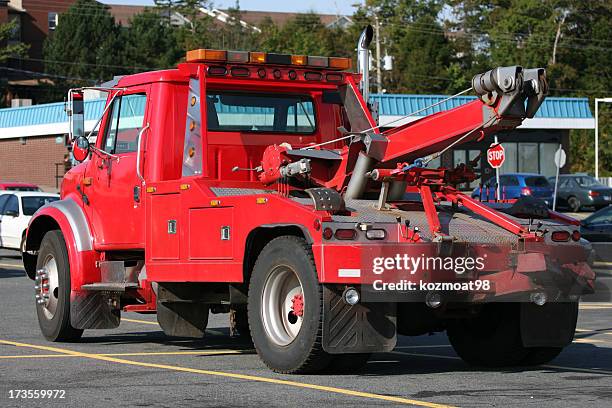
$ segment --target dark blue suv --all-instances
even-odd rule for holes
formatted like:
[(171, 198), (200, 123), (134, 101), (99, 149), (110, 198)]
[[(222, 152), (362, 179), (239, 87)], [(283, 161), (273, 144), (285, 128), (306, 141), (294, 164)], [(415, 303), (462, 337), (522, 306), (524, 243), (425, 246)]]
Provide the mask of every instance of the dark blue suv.
[[(542, 199), (548, 206), (552, 206), (553, 191), (553, 187), (544, 176), (532, 173), (507, 173), (500, 175), (501, 195), (501, 199), (517, 199), (523, 196), (530, 196)], [(482, 196), (478, 186), (471, 194), (472, 198), (478, 199), (480, 196), (483, 200), (487, 200), (487, 185), (489, 186), (488, 191), (488, 200), (494, 200), (495, 196), (495, 187), (496, 179), (493, 177), (483, 183), (483, 189)]]

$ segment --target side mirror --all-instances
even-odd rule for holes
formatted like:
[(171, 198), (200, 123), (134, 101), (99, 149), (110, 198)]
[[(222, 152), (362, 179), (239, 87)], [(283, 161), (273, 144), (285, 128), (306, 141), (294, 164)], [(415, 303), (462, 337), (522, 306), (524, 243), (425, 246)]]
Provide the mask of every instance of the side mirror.
[(7, 216), (18, 217), (18, 214), (19, 215), (17, 211), (11, 210), (6, 210), (3, 214)]
[(82, 136), (75, 138), (72, 144), (72, 152), (74, 159), (78, 161), (78, 162), (82, 162), (88, 157), (90, 149), (90, 145), (88, 140), (85, 136)]
[(84, 122), (84, 96), (82, 92), (71, 90), (69, 96), (69, 104), (70, 104), (68, 113), (69, 117), (69, 132), (70, 140), (74, 141), (80, 137), (85, 137)]

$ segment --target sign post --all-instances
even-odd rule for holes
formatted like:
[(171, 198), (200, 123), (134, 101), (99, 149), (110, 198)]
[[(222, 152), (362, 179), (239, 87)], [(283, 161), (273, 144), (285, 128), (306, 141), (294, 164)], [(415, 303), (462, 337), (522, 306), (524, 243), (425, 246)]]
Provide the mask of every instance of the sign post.
[(496, 169), (496, 179), (497, 189), (496, 187), (497, 200), (501, 199), (500, 191), (501, 191), (499, 170), (503, 164), (505, 160), (505, 150), (502, 145), (498, 141), (497, 135), (496, 137), (495, 135), (494, 142), (487, 151), (487, 160), (490, 166)]
[(554, 161), (556, 166), (556, 173), (554, 190), (553, 197), (553, 201), (552, 210), (555, 211), (557, 198), (558, 184), (559, 178), (560, 168), (564, 166), (566, 162), (566, 154), (562, 147), (560, 143), (559, 147), (555, 153), (554, 157)]

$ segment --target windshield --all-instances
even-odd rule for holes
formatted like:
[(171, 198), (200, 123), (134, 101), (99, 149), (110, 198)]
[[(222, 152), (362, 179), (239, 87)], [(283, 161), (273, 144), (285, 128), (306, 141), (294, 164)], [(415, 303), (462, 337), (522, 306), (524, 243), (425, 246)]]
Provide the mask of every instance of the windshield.
[(543, 177), (539, 176), (535, 177), (526, 177), (525, 180), (525, 184), (530, 187), (550, 188), (550, 184), (549, 184), (547, 179)]
[(59, 200), (59, 197), (43, 196), (30, 196), (21, 198), (23, 211), (23, 215), (30, 216), (34, 214), (40, 207), (49, 203)]
[(276, 132), (302, 134), (313, 134), (316, 129), (316, 121), (313, 100), (307, 95), (283, 95), (243, 93), (223, 91), (209, 91), (207, 98), (207, 125), (209, 131), (233, 131), (271, 133)]
[(581, 188), (582, 187), (586, 188), (593, 187), (603, 187), (603, 184), (599, 183), (595, 178), (588, 176), (578, 176), (580, 177), (575, 177), (575, 180)]

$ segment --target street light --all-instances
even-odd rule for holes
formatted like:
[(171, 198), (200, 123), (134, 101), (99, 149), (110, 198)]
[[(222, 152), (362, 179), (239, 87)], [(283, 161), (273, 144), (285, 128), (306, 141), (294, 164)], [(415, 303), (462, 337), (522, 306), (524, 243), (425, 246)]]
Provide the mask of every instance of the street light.
[(598, 179), (598, 171), (599, 165), (598, 167), (599, 157), (598, 159), (599, 151), (599, 140), (598, 107), (599, 102), (608, 103), (612, 103), (612, 98), (595, 98), (595, 178)]

